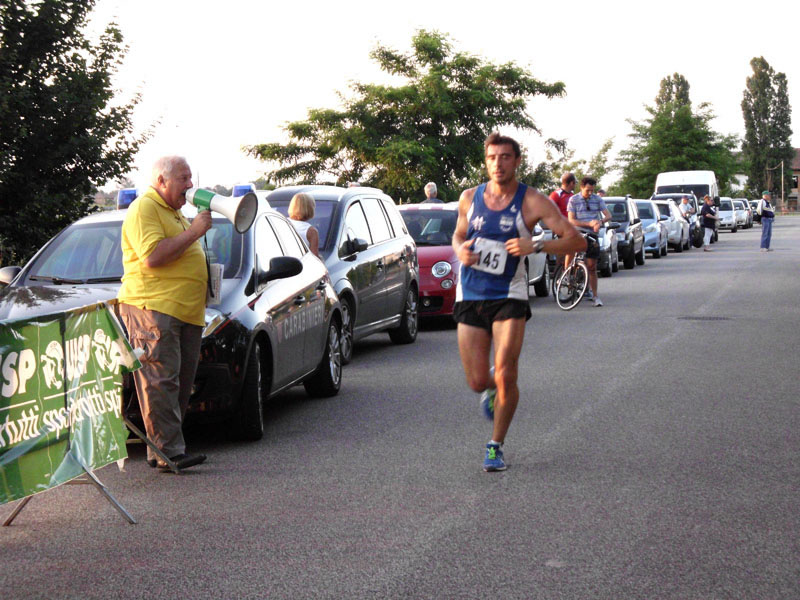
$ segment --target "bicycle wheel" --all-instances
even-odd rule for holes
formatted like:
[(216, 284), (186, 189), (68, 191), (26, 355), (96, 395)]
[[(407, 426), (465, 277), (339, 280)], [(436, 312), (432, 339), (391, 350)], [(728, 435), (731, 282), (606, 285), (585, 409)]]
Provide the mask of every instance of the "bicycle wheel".
[(588, 271), (584, 263), (580, 262), (576, 262), (565, 272), (558, 281), (556, 289), (556, 301), (560, 308), (564, 310), (570, 310), (576, 306), (584, 296), (588, 282)]
[(555, 301), (557, 300), (556, 296), (557, 282), (561, 277), (563, 273), (563, 265), (557, 264), (554, 269), (550, 282), (553, 299)]

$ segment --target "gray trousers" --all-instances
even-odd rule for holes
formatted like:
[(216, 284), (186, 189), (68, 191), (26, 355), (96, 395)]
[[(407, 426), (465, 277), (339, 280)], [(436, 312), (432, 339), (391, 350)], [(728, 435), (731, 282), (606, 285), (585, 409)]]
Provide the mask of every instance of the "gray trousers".
[[(127, 329), (130, 342), (133, 348), (142, 348), (144, 353), (140, 360), (142, 368), (133, 372), (133, 376), (146, 433), (149, 439), (170, 458), (185, 453), (185, 443), (182, 430), (183, 419), (186, 413), (199, 359), (202, 333), (202, 327), (186, 323), (169, 315), (120, 303), (119, 307), (120, 315)], [(148, 460), (156, 458), (148, 446), (147, 455)]]

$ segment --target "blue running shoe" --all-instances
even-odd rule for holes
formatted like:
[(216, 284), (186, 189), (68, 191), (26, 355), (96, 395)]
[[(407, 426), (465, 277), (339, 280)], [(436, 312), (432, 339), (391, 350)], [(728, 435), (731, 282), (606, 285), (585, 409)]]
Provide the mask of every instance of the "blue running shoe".
[(484, 471), (488, 472), (497, 471), (502, 471), (506, 470), (506, 465), (503, 459), (503, 451), (499, 445), (491, 443), (487, 443), (486, 448), (486, 457), (484, 461)]
[(484, 415), (488, 420), (493, 421), (494, 417), (494, 409), (496, 394), (496, 388), (489, 388), (483, 391), (480, 398), (480, 405)]
[[(496, 394), (496, 388), (488, 388), (482, 392), (480, 398), (480, 405), (485, 417), (489, 420), (493, 421), (494, 417), (494, 410)], [(494, 381), (494, 374), (495, 370), (493, 365), (489, 371), (489, 376), (492, 381)]]

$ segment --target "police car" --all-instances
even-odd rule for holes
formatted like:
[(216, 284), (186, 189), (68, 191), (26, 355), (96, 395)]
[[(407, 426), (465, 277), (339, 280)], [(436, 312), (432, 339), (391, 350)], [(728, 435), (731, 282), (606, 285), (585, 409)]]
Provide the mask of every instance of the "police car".
[[(270, 208), (262, 196), (254, 225), (243, 235), (236, 232), (231, 222), (214, 212), (212, 229), (204, 236), (210, 261), (222, 265), (223, 274), (220, 303), (207, 307), (200, 360), (187, 417), (229, 421), (237, 438), (254, 440), (263, 436), (263, 402), (289, 387), (302, 383), (311, 396), (333, 396), (340, 390), (342, 372), (341, 345), (342, 312), (325, 265), (311, 253), (286, 218)], [(27, 318), (115, 298), (123, 275), (120, 236), (126, 210), (115, 210), (84, 217), (55, 236), (23, 267), (0, 268), (0, 320)], [(138, 403), (131, 392), (125, 408), (130, 417), (138, 415)], [(189, 219), (197, 212), (189, 204), (182, 209)]]

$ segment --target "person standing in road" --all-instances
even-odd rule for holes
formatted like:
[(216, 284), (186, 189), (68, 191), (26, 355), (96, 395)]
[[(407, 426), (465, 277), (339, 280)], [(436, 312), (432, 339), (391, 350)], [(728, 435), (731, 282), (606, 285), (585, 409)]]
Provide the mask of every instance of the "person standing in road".
[[(485, 140), (485, 163), (490, 182), (464, 191), (459, 199), (457, 224), (452, 244), (461, 264), (454, 315), (457, 324), (458, 346), (468, 384), (475, 391), (481, 393), (481, 404), (486, 415), (494, 421), (491, 441), (487, 443), (483, 467), (485, 471), (502, 471), (506, 469), (502, 447), (519, 400), (517, 383), (518, 367), (526, 321), (531, 315), (528, 299), (528, 282), (522, 257), (542, 250), (552, 253), (578, 252), (585, 247), (585, 241), (546, 196), (516, 180), (516, 171), (521, 161), (520, 145), (512, 138), (493, 133)], [(539, 219), (558, 236), (557, 240), (532, 242), (532, 230)], [(491, 346), (494, 345), (494, 367), (490, 370)]]
[(774, 208), (771, 202), (771, 193), (766, 190), (762, 192), (762, 198), (758, 203), (757, 211), (761, 218), (762, 229), (761, 242), (760, 246), (762, 252), (767, 252), (771, 251), (770, 244), (771, 244), (772, 230), (774, 219)]
[(319, 234), (317, 229), (309, 222), (315, 215), (315, 200), (309, 193), (296, 193), (291, 200), (288, 209), (288, 214), (290, 221), (298, 233), (307, 241), (309, 248), (314, 255), (319, 257)]
[(689, 236), (690, 240), (693, 240), (693, 235), (694, 225), (691, 220), (691, 215), (695, 214), (695, 210), (692, 206), (689, 201), (690, 200), (689, 196), (683, 196), (679, 205), (679, 209), (681, 214), (688, 223), (690, 227), (689, 232)]
[[(596, 180), (590, 177), (584, 177), (581, 181), (581, 192), (572, 196), (569, 201), (567, 209), (569, 221), (573, 226), (586, 229), (596, 233), (612, 218), (603, 199), (594, 193)], [(604, 305), (598, 295), (598, 283), (596, 267), (600, 249), (598, 243), (590, 243), (586, 253), (586, 265), (589, 275), (589, 285), (594, 306), (600, 307)], [(566, 255), (565, 264), (569, 265), (574, 256)]]
[(576, 183), (575, 175), (569, 172), (565, 172), (561, 178), (561, 186), (558, 190), (554, 190), (550, 195), (550, 199), (557, 205), (561, 213), (565, 218), (568, 217), (567, 208), (568, 201), (572, 197)]
[[(151, 187), (131, 204), (122, 226), (121, 239), (124, 272), (118, 296), (120, 315), (126, 327), (132, 347), (145, 350), (140, 359), (143, 367), (133, 373), (142, 416), (148, 438), (182, 470), (204, 462), (206, 455), (187, 455), (182, 427), (199, 359), (202, 331), (204, 327), (208, 271), (205, 254), (198, 240), (211, 228), (210, 211), (200, 211), (190, 224), (180, 211), (186, 201), (185, 192), (192, 187), (192, 174), (186, 159), (175, 155), (157, 159), (152, 171)], [(148, 465), (166, 471), (169, 467), (147, 446)]]
[(443, 203), (443, 201), (437, 197), (437, 186), (434, 182), (430, 182), (425, 185), (424, 189), (426, 198), (422, 203)]
[(715, 223), (719, 218), (716, 213), (713, 206), (713, 201), (710, 195), (704, 195), (704, 203), (701, 210), (702, 226), (704, 229), (704, 252), (712, 252), (710, 245), (712, 237), (714, 233)]

